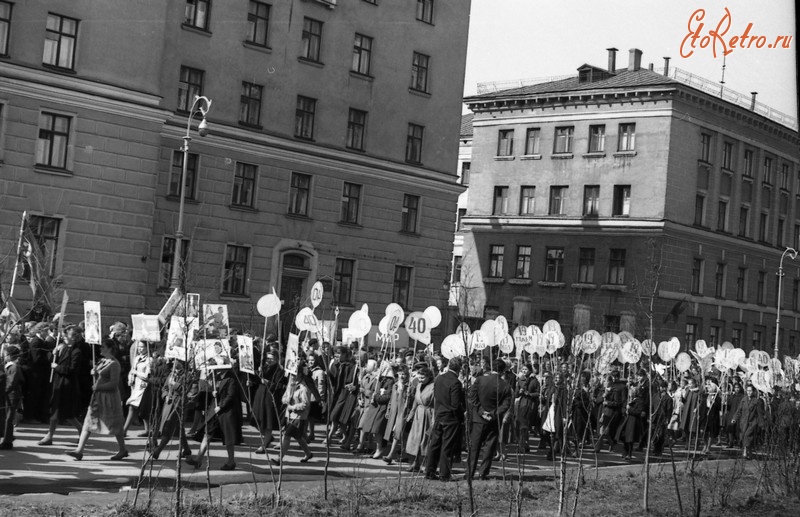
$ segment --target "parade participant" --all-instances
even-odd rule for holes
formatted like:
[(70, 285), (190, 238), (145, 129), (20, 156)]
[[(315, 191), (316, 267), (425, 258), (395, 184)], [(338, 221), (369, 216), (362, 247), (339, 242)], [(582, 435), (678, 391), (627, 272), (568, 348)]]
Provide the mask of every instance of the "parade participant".
[(498, 359), (494, 364), (496, 370), (487, 372), (476, 379), (469, 389), (468, 397), (471, 408), (471, 419), (470, 452), (468, 462), (468, 476), (473, 476), (477, 470), (480, 479), (487, 479), (490, 471), (498, 440), (500, 420), (512, 403), (512, 393), (510, 388), (501, 377), (506, 368), (505, 362)]
[(727, 447), (736, 447), (740, 445), (740, 437), (738, 431), (738, 427), (734, 420), (734, 416), (744, 395), (744, 391), (741, 383), (737, 382), (732, 386), (733, 393), (729, 395), (726, 404), (726, 409), (723, 422), (724, 427), (727, 438)]
[(158, 460), (162, 451), (173, 437), (176, 431), (179, 431), (179, 439), (181, 447), (180, 457), (186, 457), (192, 454), (185, 430), (181, 424), (187, 416), (187, 412), (183, 410), (184, 404), (188, 403), (189, 397), (184, 397), (184, 393), (196, 386), (192, 379), (188, 379), (185, 365), (182, 361), (175, 359), (173, 363), (172, 370), (162, 390), (162, 396), (164, 401), (160, 423), (159, 438), (158, 445), (154, 448), (152, 456), (154, 460)]
[(402, 452), (405, 435), (404, 431), (406, 420), (406, 405), (409, 377), (409, 373), (404, 364), (397, 368), (396, 373), (396, 382), (393, 384), (387, 410), (386, 416), (387, 420), (384, 433), (384, 440), (391, 441), (391, 446), (387, 455), (382, 458), (387, 464), (391, 464)]
[(528, 364), (522, 363), (519, 369), (519, 377), (517, 385), (516, 400), (517, 400), (516, 417), (517, 431), (519, 439), (519, 448), (525, 453), (529, 452), (529, 440), (530, 430), (536, 428), (539, 424), (539, 409), (540, 385), (536, 376), (531, 374), (531, 370)]
[(197, 456), (186, 456), (186, 462), (198, 469), (202, 464), (203, 458), (208, 448), (210, 439), (220, 437), (227, 453), (227, 461), (220, 470), (234, 470), (236, 466), (235, 459), (235, 446), (242, 443), (241, 405), (237, 383), (233, 376), (231, 369), (211, 370), (209, 375), (214, 377), (211, 382), (215, 385), (216, 397), (211, 397), (205, 412), (205, 432)]
[(667, 384), (662, 378), (653, 383), (657, 385), (653, 392), (653, 399), (652, 406), (654, 409), (653, 416), (651, 437), (652, 449), (653, 454), (657, 456), (661, 455), (667, 438), (668, 430), (668, 425), (673, 413), (673, 399), (667, 388)]
[(454, 357), (447, 361), (446, 369), (434, 380), (434, 421), (426, 455), (427, 459), (425, 473), (427, 479), (437, 479), (436, 471), (438, 466), (438, 479), (448, 482), (451, 478), (451, 461), (460, 454), (460, 450), (465, 409), (465, 396), (463, 387), (458, 377), (462, 367), (462, 362), (460, 358)]
[(637, 373), (637, 377), (630, 387), (625, 416), (617, 432), (617, 442), (622, 441), (624, 448), (621, 456), (624, 459), (632, 460), (633, 444), (641, 439), (648, 413), (649, 403), (649, 386), (647, 382), (647, 375), (645, 370), (641, 369)]
[(692, 447), (690, 441), (694, 441), (698, 440), (699, 424), (699, 416), (700, 390), (698, 385), (696, 384), (695, 377), (691, 375), (687, 377), (687, 385), (684, 391), (682, 402), (680, 428), (684, 437), (687, 441), (687, 447)]
[(52, 324), (41, 322), (33, 325), (30, 330), (28, 338), (29, 346), (29, 368), (26, 377), (25, 391), (23, 397), (24, 414), (26, 419), (44, 423), (48, 420), (48, 406), (50, 363), (48, 357), (55, 346), (55, 339), (52, 333)]
[(307, 424), (308, 430), (307, 441), (312, 443), (315, 439), (315, 425), (319, 422), (326, 422), (328, 395), (328, 386), (326, 370), (324, 367), (324, 359), (319, 355), (313, 353), (307, 358), (307, 362), (311, 380), (315, 387), (318, 394), (318, 400), (311, 401)]
[(356, 373), (356, 365), (348, 346), (340, 345), (335, 348), (333, 362), (329, 371), (330, 390), (332, 394), (330, 401), (332, 408), (330, 414), (330, 433), (327, 437), (330, 441), (337, 434), (341, 435), (340, 443), (346, 449), (350, 448), (347, 444), (352, 436), (348, 425), (357, 402), (358, 379)]
[(261, 444), (255, 452), (259, 454), (265, 454), (265, 449), (273, 440), (273, 432), (280, 428), (280, 423), (278, 410), (286, 385), (283, 367), (277, 362), (277, 354), (269, 348), (264, 355), (264, 360), (259, 369), (260, 384), (257, 389), (253, 401), (253, 418), (261, 436)]
[(550, 446), (546, 459), (551, 462), (560, 453), (564, 438), (564, 420), (568, 414), (570, 408), (568, 397), (565, 376), (559, 371), (555, 374), (553, 384), (546, 389), (545, 396), (548, 401), (547, 415), (542, 425), (542, 430), (543, 440)]
[(576, 451), (581, 449), (583, 445), (591, 440), (590, 415), (593, 401), (590, 391), (591, 374), (586, 371), (580, 373), (578, 379), (578, 383), (573, 396), (571, 408), (571, 430), (574, 439)]
[(597, 453), (601, 450), (604, 438), (609, 439), (609, 452), (611, 452), (616, 444), (617, 429), (624, 417), (623, 410), (626, 404), (627, 387), (625, 381), (619, 381), (619, 370), (613, 370), (606, 380), (606, 386), (603, 395), (603, 407), (599, 423), (600, 426), (598, 439), (594, 446)]
[(700, 402), (699, 413), (699, 424), (703, 437), (704, 445), (703, 454), (709, 454), (711, 443), (718, 439), (721, 425), (721, 420), (722, 402), (718, 387), (713, 378), (707, 378), (705, 384), (703, 396)]
[(540, 387), (538, 408), (539, 414), (538, 420), (539, 424), (538, 428), (540, 439), (537, 447), (537, 451), (546, 450), (549, 444), (549, 434), (543, 432), (542, 427), (547, 418), (551, 402), (552, 393), (554, 388), (554, 379), (551, 372), (547, 371), (543, 373)]
[[(79, 383), (78, 379), (80, 367), (84, 359), (80, 349), (76, 345), (75, 337), (61, 341), (55, 348), (52, 354), (52, 385), (50, 403), (50, 418), (48, 431), (37, 444), (41, 446), (51, 446), (55, 431), (59, 423), (69, 421), (80, 433), (83, 427), (78, 417), (82, 410), (80, 406)], [(68, 329), (67, 334), (75, 333), (72, 329)]]
[(365, 437), (365, 441), (374, 440), (376, 446), (372, 459), (380, 459), (385, 453), (385, 446), (384, 433), (386, 425), (386, 416), (392, 392), (392, 388), (395, 382), (395, 375), (390, 362), (384, 359), (377, 376), (377, 384), (372, 396), (366, 406), (361, 422), (362, 433)]
[(102, 358), (91, 372), (95, 381), (92, 387), (93, 392), (80, 436), (77, 448), (66, 452), (66, 454), (78, 460), (82, 459), (85, 446), (91, 432), (109, 435), (113, 435), (116, 439), (119, 449), (118, 453), (110, 457), (111, 461), (125, 459), (129, 454), (126, 448), (123, 428), (124, 422), (121, 397), (119, 391), (119, 378), (121, 368), (118, 361), (114, 358), (114, 343), (107, 339), (100, 345), (100, 353)]
[(406, 419), (411, 425), (405, 450), (407, 454), (414, 456), (414, 461), (407, 471), (412, 472), (419, 472), (422, 464), (423, 457), (427, 451), (429, 438), (434, 416), (434, 394), (433, 373), (426, 365), (417, 370), (418, 381), (415, 392), (413, 405)]
[(757, 445), (758, 435), (765, 423), (766, 414), (764, 402), (758, 395), (758, 391), (754, 388), (752, 384), (748, 384), (745, 390), (746, 396), (741, 400), (732, 420), (732, 424), (738, 424), (742, 445), (742, 454), (743, 458), (748, 458), (753, 448)]
[(5, 378), (3, 387), (5, 392), (4, 400), (5, 412), (5, 416), (2, 441), (0, 443), (0, 450), (13, 448), (14, 434), (14, 428), (17, 418), (17, 413), (22, 411), (22, 405), (23, 391), (25, 384), (25, 376), (19, 362), (21, 350), (17, 345), (7, 345), (5, 349), (5, 357), (0, 357), (4, 365), (4, 370)]
[[(126, 402), (128, 408), (128, 412), (123, 431), (127, 432), (135, 417), (137, 416), (140, 405), (147, 386), (151, 368), (152, 360), (147, 351), (147, 344), (143, 341), (137, 341), (137, 352), (135, 357), (132, 362), (130, 371), (128, 375), (128, 385), (130, 388), (130, 395)], [(147, 436), (149, 432), (149, 419), (144, 418), (143, 422), (145, 430), (142, 436)]]
[(160, 429), (160, 421), (164, 399), (162, 391), (171, 372), (171, 366), (164, 357), (166, 345), (162, 343), (158, 350), (152, 353), (149, 372), (144, 390), (138, 409), (139, 419), (143, 422), (145, 429), (139, 436), (148, 438), (147, 445), (149, 451), (157, 445), (157, 435), (154, 431)]
[(372, 426), (377, 408), (371, 409), (374, 395), (378, 389), (378, 382), (377, 361), (370, 359), (362, 370), (358, 399), (358, 404), (359, 412), (358, 421), (355, 425), (359, 431), (359, 435), (358, 444), (352, 453), (359, 454), (369, 452), (369, 442), (372, 437), (369, 430)]
[(679, 385), (676, 381), (671, 381), (669, 390), (673, 403), (673, 411), (668, 426), (669, 436), (672, 443), (681, 438), (682, 434), (681, 421), (681, 417), (684, 397), (688, 383), (686, 379), (682, 379)]
[(283, 395), (282, 402), (286, 406), (287, 420), (280, 446), (280, 454), (277, 459), (271, 458), (271, 462), (275, 465), (280, 465), (289, 449), (290, 439), (295, 439), (305, 455), (300, 459), (300, 463), (305, 463), (312, 459), (313, 455), (304, 436), (304, 430), (310, 406), (308, 389), (298, 376), (290, 375), (288, 386)]

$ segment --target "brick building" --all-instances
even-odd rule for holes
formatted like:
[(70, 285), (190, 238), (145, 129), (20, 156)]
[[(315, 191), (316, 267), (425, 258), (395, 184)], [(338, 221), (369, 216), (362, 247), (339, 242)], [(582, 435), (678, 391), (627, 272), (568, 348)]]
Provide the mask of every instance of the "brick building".
[[(610, 49), (607, 69), (584, 64), (572, 78), (477, 94), (464, 100), (474, 114), (469, 198), (463, 235), (462, 284), (471, 288), (478, 307), (472, 317), (490, 317), (499, 313), (521, 325), (556, 319), (567, 329), (630, 330), (642, 339), (648, 334), (651, 296), (654, 302), (652, 314), (656, 341), (678, 336), (684, 344), (702, 338), (715, 345), (728, 340), (747, 349), (754, 347), (772, 350), (776, 317), (778, 263), (786, 246), (800, 246), (800, 170), (796, 121), (749, 99), (735, 99), (728, 90), (723, 98), (707, 89), (675, 78), (684, 72), (673, 69), (659, 73), (641, 66), (642, 52), (632, 48), (628, 68), (616, 69), (616, 49)], [(797, 263), (786, 257), (782, 293), (781, 352), (800, 352), (800, 274)]]
[[(0, 11), (0, 240), (3, 244), (2, 283), (7, 292), (22, 211), (32, 213), (35, 230), (48, 248), (48, 270), (71, 297), (70, 314), (78, 313), (81, 299), (100, 300), (105, 321), (158, 311), (168, 295), (180, 195), (181, 148), (194, 95), (204, 95), (213, 101), (208, 117), (211, 133), (202, 139), (192, 122), (184, 227), (187, 291), (200, 293), (203, 303), (227, 303), (234, 327), (259, 328), (255, 302), (274, 287), (285, 301), (284, 320), (288, 322), (297, 306), (307, 305), (311, 283), (322, 279), (327, 291), (320, 316), (329, 319), (334, 305), (342, 307), (341, 321), (361, 302), (381, 307), (395, 300), (411, 310), (446, 304), (454, 210), (460, 191), (455, 174), (470, 2), (461, 0), (398, 2), (311, 0), (284, 2), (191, 0), (0, 2)], [(17, 289), (17, 297), (25, 298), (27, 289)]]

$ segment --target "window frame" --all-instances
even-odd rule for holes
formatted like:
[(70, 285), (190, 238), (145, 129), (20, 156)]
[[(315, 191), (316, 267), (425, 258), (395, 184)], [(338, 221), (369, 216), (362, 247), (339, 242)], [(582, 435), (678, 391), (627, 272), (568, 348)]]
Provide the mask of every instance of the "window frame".
[(618, 129), (618, 152), (631, 152), (635, 151), (635, 147), (636, 123), (620, 123)]
[(304, 17), (301, 41), (302, 52), (300, 58), (309, 61), (317, 63), (321, 63), (321, 47), (323, 28), (324, 22), (308, 17)]
[[(42, 62), (43, 66), (53, 67), (64, 70), (74, 70), (75, 66), (75, 57), (77, 50), (77, 43), (80, 20), (48, 11), (45, 29), (45, 41), (43, 51)], [(74, 30), (71, 32), (64, 28), (65, 22), (74, 22)], [(57, 22), (57, 28), (50, 28), (50, 23), (51, 19)], [(54, 42), (55, 47), (48, 45), (48, 42)], [(71, 42), (71, 45), (63, 45), (67, 42)]]
[(393, 281), (393, 293), (392, 300), (400, 305), (404, 310), (409, 308), (412, 298), (413, 267), (400, 265), (395, 265), (395, 269)]
[(593, 284), (594, 282), (594, 272), (596, 260), (596, 248), (587, 248), (581, 247), (579, 250), (578, 283)]
[[(36, 167), (42, 167), (65, 171), (69, 170), (70, 162), (70, 143), (72, 135), (74, 117), (49, 111), (40, 111), (38, 118), (38, 125), (36, 147), (34, 159)], [(66, 125), (66, 129), (58, 129), (59, 122)], [(51, 122), (45, 128), (45, 118)], [(54, 154), (59, 154), (55, 161)]]
[[(519, 215), (535, 215), (535, 202), (536, 186), (522, 185), (520, 188), (520, 206)], [(530, 195), (526, 197), (526, 193), (530, 193)]]
[[(183, 26), (188, 27), (206, 32), (209, 32), (211, 0), (186, 0), (184, 12), (184, 17)], [(200, 5), (205, 5), (205, 11), (201, 14)]]
[[(170, 168), (170, 174), (167, 192), (167, 197), (179, 199), (181, 194), (180, 187), (184, 156), (184, 152), (179, 150), (173, 150), (173, 153)], [(188, 159), (185, 182), (188, 186), (185, 190), (184, 199), (192, 201), (196, 201), (199, 165), (199, 153), (188, 153)], [(173, 192), (173, 185), (175, 190)]]
[(405, 159), (406, 163), (418, 165), (422, 164), (422, 158), (424, 138), (424, 133), (425, 127), (414, 123), (408, 123), (408, 130), (406, 142), (406, 148)]
[[(223, 268), (221, 295), (243, 296), (247, 296), (247, 284), (249, 268), (251, 247), (233, 244), (226, 244), (225, 251), (225, 258)], [(244, 253), (244, 262), (241, 261), (240, 253)], [(235, 256), (231, 258), (231, 251), (233, 251)]]
[(697, 295), (703, 295), (703, 284), (704, 260), (700, 258), (693, 258), (690, 281), (690, 294)]
[(545, 276), (544, 281), (558, 283), (563, 283), (565, 252), (564, 247), (546, 247), (545, 252)]
[(355, 225), (360, 225), (360, 207), (362, 196), (363, 185), (344, 181), (343, 185), (340, 210), (340, 223)]
[(711, 134), (707, 133), (701, 133), (700, 146), (700, 155), (699, 160), (706, 163), (711, 163), (711, 157), (712, 145), (713, 139)]
[(420, 196), (409, 194), (404, 194), (403, 205), (401, 216), (401, 232), (413, 234), (418, 234), (418, 228), (421, 200)]
[(238, 161), (235, 162), (233, 188), (231, 198), (231, 206), (252, 209), (255, 207), (255, 199), (257, 190), (258, 172), (258, 166), (253, 164)]
[[(5, 57), (9, 55), (9, 48), (11, 32), (11, 21), (13, 14), (13, 10), (14, 4), (4, 0), (0, 0), (0, 55)], [(7, 13), (2, 12), (2, 7), (7, 7)]]
[(509, 192), (510, 190), (508, 186), (496, 185), (493, 191), (493, 196), (492, 215), (496, 216), (503, 215), (508, 215), (509, 211)]
[(735, 144), (730, 141), (724, 140), (723, 142), (722, 163), (721, 167), (726, 170), (733, 171), (734, 169), (735, 148)]
[[(30, 214), (27, 225), (39, 248), (39, 252), (46, 263), (44, 273), (51, 279), (55, 277), (58, 269), (59, 255), (59, 246), (61, 238), (63, 219), (59, 218), (40, 215)], [(23, 280), (30, 281), (32, 274), (28, 260), (20, 260), (21, 270), (18, 274)], [(27, 248), (22, 253), (32, 253), (27, 247), (27, 242), (31, 239), (26, 239), (23, 244)]]
[(609, 265), (607, 281), (608, 285), (625, 285), (626, 268), (627, 250), (623, 248), (611, 248), (609, 251)]
[[(312, 184), (312, 176), (308, 174), (292, 171), (289, 184), (289, 200), (287, 204), (287, 214), (297, 216), (308, 217), (310, 213), (311, 192)], [(306, 180), (304, 185), (301, 180)]]
[[(174, 260), (175, 245), (178, 240), (173, 236), (166, 235), (162, 237), (161, 258), (159, 265), (159, 271), (157, 287), (160, 290), (170, 289), (171, 284)], [(191, 242), (190, 238), (182, 238), (182, 244), (181, 248), (182, 262), (181, 272), (184, 277), (179, 279), (179, 285), (185, 285), (185, 279), (188, 268)]]
[[(247, 19), (248, 25), (248, 34), (246, 42), (260, 47), (269, 48), (269, 23), (272, 5), (255, 0), (249, 0), (248, 13)], [(259, 28), (263, 26), (263, 37), (259, 37)], [(263, 13), (259, 12), (262, 7), (265, 8)]]
[(412, 56), (411, 79), (410, 89), (414, 91), (427, 94), (429, 93), (430, 80), (430, 62), (431, 58), (429, 55), (414, 51)]
[[(333, 303), (346, 306), (352, 306), (353, 295), (355, 282), (356, 260), (338, 257), (335, 259), (334, 274), (334, 278), (332, 290)], [(346, 284), (346, 296), (343, 296), (342, 286)]]
[(246, 81), (242, 81), (242, 90), (240, 98), (240, 102), (239, 123), (245, 125), (253, 127), (260, 128), (261, 105), (263, 96), (263, 86), (255, 83), (251, 83)]
[(348, 117), (346, 139), (346, 148), (358, 151), (365, 151), (366, 126), (368, 114), (366, 111), (353, 108), (349, 108)]
[(203, 96), (204, 71), (184, 65), (181, 65), (179, 73), (179, 81), (177, 107), (177, 111), (184, 113), (188, 113), (192, 106), (196, 97)]
[(354, 37), (353, 60), (351, 66), (351, 71), (362, 76), (371, 77), (370, 73), (371, 69), (371, 57), (373, 45), (373, 38), (360, 33), (356, 32)]
[(600, 188), (600, 185), (584, 185), (583, 217), (599, 217)]
[(554, 129), (554, 141), (553, 154), (569, 154), (573, 153), (574, 131), (574, 126), (559, 126)]
[(531, 277), (530, 272), (531, 262), (532, 246), (528, 245), (517, 245), (517, 259), (515, 271), (515, 279), (529, 280)]
[(305, 140), (313, 141), (314, 137), (315, 116), (316, 112), (317, 99), (301, 95), (297, 95), (295, 114), (295, 122), (294, 137)]
[(541, 153), (541, 128), (537, 127), (526, 128), (525, 151), (525, 156), (539, 156)]
[(568, 190), (568, 186), (558, 185), (554, 185), (550, 187), (549, 200), (548, 215), (557, 215), (559, 216), (566, 215), (566, 203)]
[(416, 20), (432, 25), (433, 25), (434, 4), (434, 0), (417, 0), (416, 11)]
[(587, 152), (590, 153), (605, 153), (605, 139), (606, 135), (605, 128), (605, 124), (599, 124), (595, 125), (589, 125), (588, 145)]
[(461, 172), (459, 180), (459, 183), (464, 186), (469, 186), (470, 177), (471, 171), (471, 161), (462, 161), (461, 164)]
[(514, 155), (514, 129), (499, 129), (498, 134), (497, 152), (496, 156), (501, 157), (510, 157)]
[(632, 185), (614, 185), (614, 190), (612, 204), (612, 216), (617, 217), (629, 217), (630, 215)]
[(505, 246), (501, 244), (490, 244), (489, 249), (489, 257), (487, 278), (503, 278), (504, 260), (504, 256)]
[(736, 301), (742, 303), (746, 302), (747, 296), (747, 274), (748, 270), (744, 267), (739, 267), (737, 276), (736, 285)]
[(719, 262), (716, 264), (715, 275), (715, 297), (720, 298), (725, 298), (726, 292), (726, 285), (727, 267), (725, 263)]

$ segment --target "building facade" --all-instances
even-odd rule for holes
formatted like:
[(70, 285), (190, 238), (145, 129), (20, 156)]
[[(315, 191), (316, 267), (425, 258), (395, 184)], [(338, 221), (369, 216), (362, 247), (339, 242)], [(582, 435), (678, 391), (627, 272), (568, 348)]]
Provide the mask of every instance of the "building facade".
[[(454, 181), (470, 2), (451, 0), (404, 2), (297, 0), (283, 2), (190, 0), (107, 1), (4, 2), (0, 3), (0, 235), (4, 244), (3, 285), (8, 289), (21, 215), (26, 209), (48, 254), (48, 271), (75, 302), (91, 298), (102, 302), (104, 318), (125, 319), (132, 313), (157, 313), (169, 294), (179, 208), (184, 136), (191, 136), (187, 163), (183, 256), (186, 290), (200, 294), (202, 303), (227, 303), (233, 327), (259, 329), (256, 301), (274, 288), (284, 301), (283, 320), (290, 323), (298, 307), (307, 306), (311, 284), (322, 280), (327, 293), (317, 317), (333, 319), (333, 307), (341, 307), (340, 322), (364, 302), (380, 308), (395, 300), (409, 310), (446, 305), (454, 210), (461, 188)], [(211, 99), (208, 136), (200, 138), (193, 103), (197, 94)]]
[[(610, 49), (608, 68), (582, 65), (576, 77), (476, 95), (465, 100), (474, 115), (469, 201), (464, 223), (461, 281), (479, 302), (470, 317), (488, 317), (501, 313), (518, 324), (540, 324), (554, 318), (571, 332), (629, 330), (642, 339), (652, 332), (657, 342), (676, 335), (686, 347), (701, 338), (714, 345), (729, 341), (748, 350), (754, 348), (773, 350), (778, 296), (777, 273), (785, 248), (800, 246), (800, 186), (797, 130), (754, 110), (687, 85), (665, 73), (641, 67), (641, 52), (632, 48), (628, 68), (616, 69), (616, 49)], [(783, 263), (781, 310), (780, 354), (800, 352), (800, 271), (788, 255)]]

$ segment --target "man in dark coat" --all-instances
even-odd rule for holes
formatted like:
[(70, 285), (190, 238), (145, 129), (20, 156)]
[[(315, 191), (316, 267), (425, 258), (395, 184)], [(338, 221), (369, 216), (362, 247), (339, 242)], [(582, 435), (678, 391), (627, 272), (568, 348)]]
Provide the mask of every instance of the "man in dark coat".
[(82, 412), (79, 379), (79, 374), (84, 362), (84, 358), (80, 348), (76, 346), (77, 340), (69, 337), (76, 331), (68, 330), (66, 342), (62, 341), (54, 350), (51, 364), (52, 372), (52, 388), (50, 402), (50, 419), (48, 432), (37, 444), (42, 446), (51, 445), (54, 432), (59, 422), (68, 421), (74, 425), (78, 432), (83, 428), (82, 423), (78, 418)]
[(465, 398), (464, 391), (458, 376), (462, 366), (461, 358), (456, 357), (449, 359), (447, 369), (434, 380), (434, 419), (426, 459), (426, 477), (432, 479), (436, 477), (437, 462), (439, 470), (439, 480), (448, 481), (451, 477), (451, 459), (457, 453), (461, 443), (459, 432), (463, 424), (465, 408)]
[(509, 385), (501, 378), (506, 368), (506, 362), (499, 360), (494, 364), (495, 370), (478, 377), (470, 388), (469, 397), (472, 411), (471, 418), (472, 428), (470, 438), (470, 450), (468, 468), (468, 475), (473, 476), (478, 465), (479, 453), (481, 461), (479, 475), (481, 479), (487, 479), (496, 450), (497, 446), (500, 424), (504, 414), (510, 407), (512, 400), (512, 392)]
[(24, 413), (26, 418), (41, 423), (47, 422), (48, 418), (49, 377), (50, 371), (49, 355), (55, 346), (55, 339), (51, 336), (52, 332), (48, 323), (38, 323), (32, 327), (29, 335), (30, 355), (29, 369), (24, 396)]
[(3, 358), (3, 366), (5, 374), (5, 398), (4, 403), (6, 411), (4, 425), (3, 438), (0, 444), (0, 449), (13, 449), (14, 433), (14, 425), (16, 420), (17, 412), (21, 410), (23, 390), (25, 383), (25, 377), (22, 369), (19, 363), (20, 349), (17, 345), (8, 345)]
[(332, 438), (336, 431), (340, 429), (346, 434), (346, 424), (340, 424), (348, 421), (353, 408), (351, 404), (346, 404), (353, 393), (357, 393), (357, 386), (358, 380), (354, 374), (356, 365), (352, 360), (349, 348), (341, 345), (335, 348), (333, 361), (328, 371), (329, 387), (332, 394), (330, 399), (331, 409), (330, 413), (331, 433), (328, 439)]
[(738, 423), (743, 447), (743, 457), (747, 458), (751, 449), (755, 446), (759, 432), (763, 427), (765, 423), (766, 414), (764, 401), (758, 395), (758, 391), (749, 383), (746, 388), (746, 395), (741, 401), (732, 420), (733, 425)]

